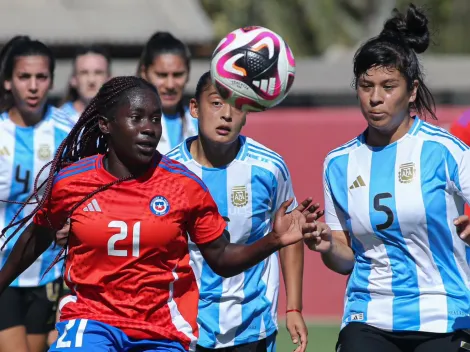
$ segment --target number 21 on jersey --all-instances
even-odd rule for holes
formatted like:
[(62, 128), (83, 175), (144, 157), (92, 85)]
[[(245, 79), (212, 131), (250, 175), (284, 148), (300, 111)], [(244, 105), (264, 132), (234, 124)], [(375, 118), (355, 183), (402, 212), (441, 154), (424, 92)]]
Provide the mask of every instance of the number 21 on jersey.
[(133, 226), (129, 234), (129, 227), (127, 223), (123, 221), (112, 221), (108, 224), (108, 228), (118, 229), (119, 233), (115, 234), (109, 238), (107, 246), (107, 252), (109, 256), (125, 257), (130, 255), (128, 249), (116, 249), (115, 247), (117, 242), (122, 241), (126, 239), (130, 236), (132, 237), (131, 254), (132, 256), (137, 257), (139, 256), (140, 248), (140, 240), (141, 222), (136, 222)]

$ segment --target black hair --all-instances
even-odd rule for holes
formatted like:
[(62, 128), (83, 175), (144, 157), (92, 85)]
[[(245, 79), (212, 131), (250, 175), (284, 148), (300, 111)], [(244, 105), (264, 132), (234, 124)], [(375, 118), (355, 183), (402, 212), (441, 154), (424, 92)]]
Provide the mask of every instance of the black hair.
[(169, 32), (157, 32), (150, 37), (145, 46), (140, 57), (139, 64), (137, 70), (137, 75), (140, 76), (141, 70), (146, 69), (153, 64), (154, 60), (159, 56), (165, 54), (174, 54), (180, 56), (184, 60), (188, 73), (190, 70), (190, 63), (191, 55), (188, 47), (180, 40), (176, 38)]
[[(141, 77), (141, 73), (153, 64), (154, 60), (159, 56), (165, 54), (173, 54), (181, 57), (184, 61), (187, 70), (189, 75), (190, 69), (190, 63), (191, 55), (188, 47), (181, 41), (168, 32), (160, 32), (160, 31), (153, 34), (146, 43), (140, 57), (137, 69), (137, 76)], [(176, 110), (182, 121), (182, 134), (183, 136), (186, 126), (185, 117), (185, 108), (182, 101), (179, 101)]]
[(4, 88), (4, 82), (12, 79), (16, 58), (24, 56), (43, 56), (48, 58), (49, 62), (49, 72), (51, 76), (51, 82), (53, 82), (55, 66), (55, 59), (51, 50), (43, 43), (37, 40), (33, 40), (28, 36), (15, 36), (10, 41), (5, 44), (0, 52), (0, 113), (7, 111), (14, 106), (14, 102), (12, 93)]
[[(75, 68), (76, 62), (78, 57), (83, 56), (89, 54), (96, 54), (104, 57), (107, 63), (108, 67), (108, 74), (111, 70), (111, 57), (108, 51), (104, 47), (97, 45), (93, 44), (91, 45), (78, 47), (74, 55), (72, 64), (73, 70), (73, 74), (75, 74)], [(69, 101), (73, 102), (79, 99), (79, 95), (77, 90), (69, 84), (67, 92), (64, 98), (59, 105), (61, 105)]]
[[(103, 116), (109, 119), (115, 119), (114, 113), (128, 92), (134, 89), (149, 89), (159, 96), (156, 88), (144, 80), (134, 76), (124, 76), (114, 78), (105, 83), (87, 107), (68, 135), (58, 148), (52, 161), (46, 164), (40, 171), (35, 179), (33, 192), (21, 207), (9, 223), (2, 231), (2, 236), (11, 228), (16, 228), (7, 239), (4, 245), (20, 231), (34, 216), (42, 208), (51, 200), (53, 183), (56, 176), (60, 171), (74, 162), (93, 155), (106, 153), (108, 149), (107, 141), (98, 124), (99, 118)], [(82, 204), (96, 194), (105, 190), (114, 185), (134, 177), (132, 174), (97, 188), (74, 205), (69, 212), (67, 218)], [(27, 204), (36, 204), (34, 210), (22, 219), (17, 219)], [(38, 186), (39, 180), (43, 171), (50, 166), (48, 178)], [(58, 262), (65, 250), (62, 250), (48, 270)], [(46, 217), (50, 210), (46, 208)], [(38, 196), (42, 193), (42, 197)]]
[(195, 94), (195, 98), (198, 103), (200, 102), (200, 99), (203, 92), (208, 86), (212, 85), (212, 83), (210, 71), (206, 71), (199, 79), (196, 88)]
[(430, 43), (430, 33), (428, 27), (428, 20), (424, 13), (414, 5), (410, 4), (405, 15), (401, 14), (397, 9), (393, 9), (393, 16), (385, 22), (384, 27), (379, 35), (369, 40), (358, 49), (354, 57), (354, 86), (357, 90), (358, 81), (361, 76), (367, 73), (369, 69), (374, 67), (395, 68), (405, 77), (409, 91), (413, 88), (414, 80), (419, 82), (415, 103), (410, 104), (410, 108), (423, 117), (430, 116), (434, 119), (437, 119), (435, 112), (435, 102), (432, 94), (425, 84), (422, 69), (417, 55), (426, 51)]

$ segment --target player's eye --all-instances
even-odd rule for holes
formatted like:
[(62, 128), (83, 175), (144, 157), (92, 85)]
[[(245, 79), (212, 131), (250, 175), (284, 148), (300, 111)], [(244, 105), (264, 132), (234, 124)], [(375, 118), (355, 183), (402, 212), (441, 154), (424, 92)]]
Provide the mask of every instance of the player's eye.
[(385, 85), (384, 88), (386, 90), (390, 90), (394, 88), (394, 86), (389, 85)]
[(153, 118), (152, 116), (152, 121), (153, 123), (157, 123), (161, 122), (161, 116), (154, 116)]
[(212, 102), (213, 105), (217, 107), (219, 107), (223, 106), (223, 103), (219, 101), (216, 101)]

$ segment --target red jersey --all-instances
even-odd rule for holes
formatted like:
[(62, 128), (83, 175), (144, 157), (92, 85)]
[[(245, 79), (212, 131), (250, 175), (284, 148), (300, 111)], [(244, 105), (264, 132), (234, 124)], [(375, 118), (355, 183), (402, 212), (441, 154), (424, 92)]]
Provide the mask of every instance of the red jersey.
[[(450, 128), (450, 133), (458, 138), (467, 145), (470, 146), (470, 110), (466, 110), (458, 119), (453, 122)], [(470, 206), (465, 203), (465, 214), (470, 217)]]
[[(201, 180), (180, 163), (162, 157), (142, 178), (122, 182), (96, 194), (80, 205), (71, 216), (71, 231), (65, 271), (65, 281), (74, 294), (61, 309), (61, 321), (81, 318), (96, 320), (118, 328), (133, 339), (167, 339), (180, 342), (188, 349), (195, 346), (198, 334), (196, 321), (199, 295), (196, 280), (189, 263), (188, 236), (198, 245), (215, 240), (223, 233), (226, 223), (219, 214), (217, 207), (208, 190)], [(103, 155), (97, 155), (80, 161), (62, 170), (56, 177), (52, 192), (52, 198), (34, 218), (35, 223), (44, 226), (50, 226), (46, 214), (54, 228), (60, 228), (66, 219), (71, 208), (92, 192), (117, 179), (103, 168)]]

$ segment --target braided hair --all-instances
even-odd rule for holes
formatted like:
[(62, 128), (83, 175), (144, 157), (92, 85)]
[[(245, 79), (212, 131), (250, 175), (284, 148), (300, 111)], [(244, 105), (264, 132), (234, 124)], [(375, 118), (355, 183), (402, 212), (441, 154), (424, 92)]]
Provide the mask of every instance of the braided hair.
[[(8, 236), (4, 245), (29, 223), (36, 213), (44, 207), (47, 202), (51, 200), (52, 192), (55, 176), (64, 168), (81, 159), (98, 154), (105, 154), (108, 149), (107, 141), (99, 126), (99, 117), (105, 117), (112, 120), (119, 104), (125, 92), (136, 88), (149, 89), (158, 95), (156, 88), (151, 84), (140, 78), (132, 76), (123, 76), (113, 78), (104, 84), (82, 114), (76, 124), (57, 150), (53, 160), (42, 168), (35, 179), (33, 192), (21, 207), (10, 222), (2, 231), (2, 237), (10, 229), (15, 228), (12, 234)], [(67, 216), (68, 219), (78, 207), (97, 193), (104, 191), (114, 185), (135, 177), (132, 175), (128, 175), (100, 187), (86, 196), (72, 207)], [(18, 216), (28, 204), (37, 204), (32, 212), (23, 218), (18, 220)], [(41, 174), (50, 166), (50, 170), (47, 178), (42, 184), (38, 185)], [(46, 272), (61, 259), (67, 244), (62, 250)], [(53, 227), (45, 212), (49, 226)], [(44, 187), (43, 197), (39, 197)]]

